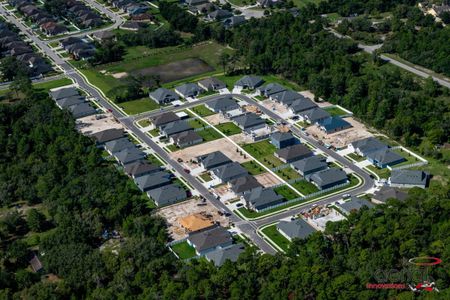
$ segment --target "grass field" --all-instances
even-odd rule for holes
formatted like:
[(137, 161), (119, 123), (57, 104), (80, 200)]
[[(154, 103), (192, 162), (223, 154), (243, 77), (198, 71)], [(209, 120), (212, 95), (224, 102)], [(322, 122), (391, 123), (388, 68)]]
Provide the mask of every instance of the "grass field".
[(197, 114), (202, 117), (210, 116), (215, 114), (216, 113), (210, 110), (204, 105), (201, 105), (197, 106), (190, 109)]
[(205, 182), (208, 182), (212, 180), (212, 178), (208, 172), (206, 172), (202, 174), (198, 177), (202, 178)]
[(291, 200), (296, 198), (300, 196), (292, 190), (292, 189), (285, 185), (273, 189), (278, 194), (282, 196), (287, 200)]
[[(41, 83), (37, 83), (33, 84), (33, 87), (38, 90), (42, 92), (47, 92), (52, 89), (54, 88), (61, 87), (67, 85), (69, 85), (73, 83), (70, 79), (66, 78), (60, 78), (62, 79), (58, 79), (51, 81)], [(8, 89), (3, 89), (5, 90), (0, 90), (0, 96), (6, 95), (6, 94), (10, 92), (10, 90)]]
[(284, 179), (288, 181), (289, 180), (293, 179), (300, 178), (300, 177), (299, 173), (295, 171), (295, 170), (290, 167), (289, 167), (287, 168), (286, 168), (279, 170), (276, 171), (276, 174)]
[[(265, 80), (265, 84), (270, 83), (278, 83), (288, 88), (298, 91), (304, 90), (305, 88), (300, 86), (297, 84), (293, 82), (287, 80), (279, 76), (275, 75), (264, 75), (259, 77), (263, 78)], [(244, 76), (244, 75), (229, 76), (223, 75), (218, 75), (217, 78), (225, 83), (230, 90), (234, 87), (235, 82), (239, 80), (240, 78)]]
[(198, 128), (202, 128), (207, 126), (207, 124), (202, 121), (198, 119), (192, 119), (188, 121), (188, 123), (191, 127), (195, 129)]
[(419, 162), (419, 158), (418, 160), (415, 156), (409, 154), (408, 152), (404, 151), (401, 149), (392, 150), (406, 159), (406, 161), (395, 165), (392, 167), (396, 167), (412, 164)]
[(238, 126), (231, 122), (227, 122), (221, 124), (215, 125), (216, 128), (223, 133), (228, 136), (241, 133), (242, 131)]
[(141, 98), (143, 99), (134, 100), (126, 102), (119, 103), (118, 106), (122, 108), (126, 113), (132, 115), (140, 113), (154, 110), (160, 108), (160, 106), (149, 98)]
[(196, 256), (195, 249), (191, 246), (185, 241), (172, 246), (171, 245), (172, 250), (177, 254), (180, 259), (186, 259), (191, 258)]
[(265, 172), (265, 169), (264, 169), (257, 163), (253, 161), (249, 161), (241, 164), (251, 175), (258, 175)]
[(290, 241), (277, 231), (277, 224), (273, 224), (273, 225), (267, 227), (262, 230), (261, 231), (276, 245), (286, 252), (288, 250), (290, 243)]
[(331, 107), (327, 107), (323, 109), (328, 112), (330, 115), (335, 116), (341, 116), (348, 115), (348, 113), (336, 106), (329, 106)]
[(242, 148), (246, 151), (252, 156), (257, 159), (265, 165), (271, 168), (284, 164), (272, 154), (276, 151), (276, 147), (266, 140), (254, 143), (245, 145)]
[(368, 169), (379, 176), (380, 178), (385, 179), (389, 178), (390, 174), (390, 170), (386, 168), (382, 169), (379, 168), (373, 165), (370, 165), (366, 167)]
[(224, 137), (214, 129), (212, 128), (207, 128), (203, 130), (197, 132), (203, 139), (206, 142), (222, 138)]
[(292, 184), (292, 186), (304, 195), (306, 195), (319, 191), (319, 189), (313, 184), (305, 180), (301, 180)]
[(323, 0), (293, 0), (293, 2), (295, 6), (300, 8), (304, 7), (308, 4), (316, 4), (316, 5), (322, 1), (325, 1)]

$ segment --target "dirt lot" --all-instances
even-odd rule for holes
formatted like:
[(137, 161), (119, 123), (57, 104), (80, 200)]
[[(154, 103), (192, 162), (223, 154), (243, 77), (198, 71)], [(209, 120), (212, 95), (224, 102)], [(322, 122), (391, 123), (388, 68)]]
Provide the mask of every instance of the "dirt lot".
[(209, 116), (203, 118), (206, 120), (212, 125), (217, 125), (221, 123), (229, 122), (229, 119), (225, 118), (223, 115), (219, 114), (216, 114)]
[(193, 200), (185, 201), (178, 204), (163, 208), (158, 210), (157, 214), (161, 216), (167, 220), (169, 226), (168, 229), (170, 236), (175, 240), (177, 240), (186, 237), (187, 235), (185, 231), (178, 222), (178, 219), (197, 213), (202, 213), (211, 215), (211, 220), (219, 222), (221, 226), (227, 227), (229, 222), (227, 217), (221, 216), (219, 215), (217, 210), (212, 205), (208, 203), (204, 206), (196, 206), (200, 202), (194, 199)]
[(216, 151), (220, 151), (227, 156), (233, 161), (238, 161), (236, 162), (242, 163), (250, 160), (249, 158), (245, 158), (236, 151), (236, 147), (232, 144), (227, 140), (227, 139), (223, 138), (212, 141), (198, 145), (192, 146), (182, 150), (170, 153), (171, 157), (176, 160), (180, 158), (187, 162), (196, 157), (202, 155), (210, 153)]
[[(75, 122), (77, 123), (76, 128), (79, 131), (84, 134), (90, 135), (102, 131), (109, 129), (118, 128), (124, 128), (121, 124), (115, 120), (111, 113), (104, 114), (91, 116), (90, 116), (79, 119)], [(103, 116), (103, 118), (99, 118), (99, 116)]]
[(345, 147), (350, 143), (354, 141), (373, 136), (367, 129), (365, 125), (357, 121), (353, 117), (348, 117), (344, 119), (354, 127), (348, 129), (331, 134), (327, 135), (316, 126), (311, 126), (307, 127), (306, 131), (310, 134), (318, 137), (318, 139), (323, 141), (324, 143), (333, 145), (337, 148), (341, 148)]
[(254, 176), (257, 181), (262, 185), (265, 187), (270, 187), (281, 183), (276, 177), (271, 174), (267, 172), (259, 175), (256, 175)]
[(215, 69), (202, 60), (197, 58), (192, 58), (161, 65), (138, 70), (131, 73), (132, 75), (149, 76), (159, 76), (161, 83), (166, 83), (182, 79), (188, 77), (208, 72), (214, 71)]

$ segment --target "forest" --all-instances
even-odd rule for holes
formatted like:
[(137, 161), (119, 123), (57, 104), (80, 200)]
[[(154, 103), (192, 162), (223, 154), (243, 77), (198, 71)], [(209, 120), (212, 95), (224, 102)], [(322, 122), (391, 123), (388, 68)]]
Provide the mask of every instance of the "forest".
[[(429, 271), (440, 290), (439, 298), (450, 298), (449, 280), (450, 238), (450, 187), (433, 187), (429, 190), (412, 189), (408, 200), (401, 202), (393, 200), (372, 210), (365, 209), (351, 215), (348, 220), (329, 225), (325, 235), (317, 233), (306, 240), (296, 240), (287, 255), (258, 255), (252, 247), (241, 255), (237, 263), (226, 262), (220, 269), (203, 260), (186, 262), (178, 262), (165, 246), (167, 239), (164, 221), (154, 216), (145, 204), (136, 188), (108, 162), (102, 159), (101, 154), (91, 141), (74, 131), (74, 123), (68, 113), (59, 111), (46, 94), (30, 91), (23, 100), (0, 105), (0, 193), (3, 207), (0, 222), (0, 282), (2, 299), (83, 299), (283, 299), (412, 299), (412, 292), (405, 290), (370, 290), (365, 288), (366, 284), (383, 280), (375, 275), (385, 270), (408, 268), (402, 264), (404, 259), (424, 255), (438, 256), (444, 264)], [(102, 234), (106, 230), (119, 230), (123, 240), (116, 254), (107, 249), (100, 250), (103, 241)], [(52, 281), (29, 271), (28, 261), (38, 248), (46, 272), (54, 274)], [(26, 213), (15, 210), (17, 203), (31, 207)], [(416, 283), (421, 278), (408, 278), (408, 283)], [(30, 236), (39, 236), (32, 243)]]

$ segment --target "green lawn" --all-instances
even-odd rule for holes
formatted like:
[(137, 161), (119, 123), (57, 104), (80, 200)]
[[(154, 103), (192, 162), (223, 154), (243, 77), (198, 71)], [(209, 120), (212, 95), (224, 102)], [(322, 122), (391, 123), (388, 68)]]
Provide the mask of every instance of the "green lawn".
[(33, 87), (40, 90), (47, 92), (51, 89), (64, 86), (67, 85), (69, 85), (73, 83), (72, 80), (71, 80), (67, 78), (62, 78), (60, 79), (59, 79), (47, 82), (34, 84)]
[(379, 168), (373, 165), (370, 165), (366, 167), (366, 168), (378, 175), (380, 178), (385, 179), (389, 178), (390, 176), (390, 170), (386, 168), (382, 169)]
[(348, 113), (336, 106), (332, 106), (324, 108), (325, 112), (326, 110), (330, 115), (335, 116), (339, 116), (348, 115)]
[(147, 127), (151, 125), (151, 124), (150, 120), (146, 119), (142, 119), (144, 120), (141, 120), (137, 122), (139, 125), (143, 127)]
[(295, 6), (300, 8), (304, 7), (308, 4), (317, 4), (325, 0), (293, 0), (293, 2)]
[(188, 122), (191, 127), (195, 129), (198, 128), (203, 128), (207, 126), (208, 125), (201, 120), (199, 119), (190, 119), (192, 120), (188, 120), (190, 121)]
[(417, 157), (411, 155), (407, 152), (402, 150), (403, 149), (394, 149), (396, 150), (392, 150), (406, 159), (406, 161), (395, 165), (391, 167), (398, 167), (400, 166), (413, 164), (419, 162), (420, 160), (416, 158)]
[(202, 173), (199, 177), (203, 179), (206, 182), (208, 182), (212, 180), (212, 178), (208, 172), (204, 172), (206, 173)]
[(202, 117), (210, 116), (215, 114), (215, 112), (214, 112), (209, 109), (204, 105), (200, 105), (192, 108), (190, 109), (197, 114)]
[(285, 185), (281, 186), (273, 189), (278, 194), (282, 196), (287, 200), (291, 200), (300, 197), (297, 193), (287, 186)]
[(186, 242), (188, 241), (185, 241), (172, 246), (171, 245), (172, 250), (177, 254), (180, 259), (186, 259), (191, 258), (196, 256), (195, 249)]
[(174, 152), (179, 150), (181, 149), (176, 146), (177, 145), (172, 144), (170, 146), (169, 144), (166, 148), (171, 152)]
[(214, 126), (217, 128), (217, 129), (226, 135), (229, 136), (241, 133), (242, 131), (238, 126), (231, 122), (225, 122), (227, 123), (222, 123)]
[(257, 163), (253, 161), (249, 161), (241, 164), (251, 175), (258, 175), (265, 172), (265, 169), (264, 169)]
[(153, 154), (149, 154), (147, 157), (147, 160), (151, 163), (158, 166), (162, 166), (163, 165), (161, 161), (155, 156)]
[(288, 250), (290, 243), (290, 241), (277, 231), (277, 224), (273, 224), (261, 230), (271, 241), (271, 242), (279, 247), (284, 251), (286, 252)]
[(151, 136), (156, 137), (160, 135), (160, 132), (158, 128), (155, 128), (147, 132), (151, 135)]
[(313, 184), (305, 180), (301, 180), (292, 184), (292, 186), (304, 195), (306, 195), (319, 191), (319, 189)]
[(347, 155), (349, 157), (358, 162), (364, 161), (367, 158), (357, 155), (359, 154), (353, 153), (351, 153)]
[(289, 180), (293, 179), (300, 178), (300, 177), (299, 173), (295, 171), (295, 170), (290, 167), (286, 168), (276, 171), (276, 174), (284, 179), (288, 181)]
[(153, 101), (149, 98), (143, 98), (141, 99), (135, 100), (119, 103), (118, 106), (122, 108), (126, 113), (132, 115), (144, 112), (155, 110), (160, 108), (160, 105)]
[(223, 136), (213, 128), (207, 128), (203, 130), (197, 132), (203, 139), (206, 142), (218, 139), (223, 138)]
[(243, 148), (246, 151), (255, 158), (260, 159), (264, 157), (269, 155), (273, 155), (277, 148), (273, 145), (267, 140), (265, 140), (258, 142), (244, 145)]

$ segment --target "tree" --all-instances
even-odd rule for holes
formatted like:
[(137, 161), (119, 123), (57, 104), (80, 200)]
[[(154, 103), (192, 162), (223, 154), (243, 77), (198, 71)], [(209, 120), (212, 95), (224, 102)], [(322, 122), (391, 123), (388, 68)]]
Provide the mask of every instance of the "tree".
[(230, 63), (230, 55), (227, 53), (222, 53), (219, 58), (220, 64), (221, 64), (223, 68), (223, 72), (226, 74), (228, 64)]
[(26, 76), (22, 74), (17, 74), (14, 78), (10, 85), (10, 89), (15, 92), (16, 97), (19, 97), (19, 92), (21, 92), (25, 94), (25, 95), (29, 95), (31, 93), (32, 89), (32, 84), (30, 79)]
[(42, 232), (45, 227), (46, 219), (44, 215), (36, 209), (32, 209), (31, 208), (27, 215), (27, 224), (30, 229), (31, 230), (35, 232)]

